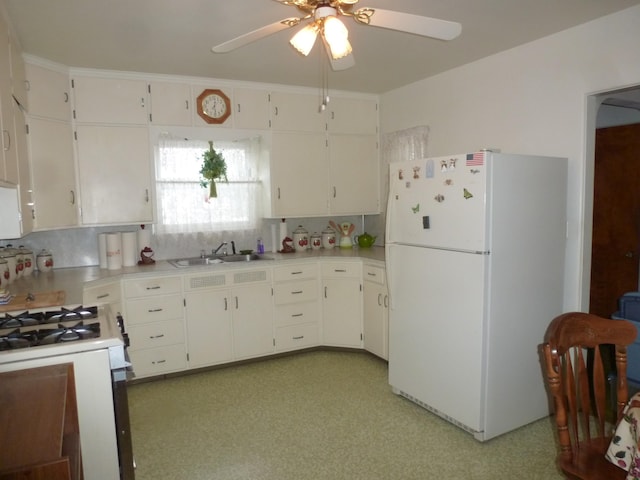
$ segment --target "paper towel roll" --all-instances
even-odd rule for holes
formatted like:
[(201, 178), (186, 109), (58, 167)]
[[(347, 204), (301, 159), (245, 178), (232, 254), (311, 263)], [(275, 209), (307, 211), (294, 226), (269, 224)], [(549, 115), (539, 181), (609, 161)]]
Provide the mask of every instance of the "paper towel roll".
[(106, 239), (107, 233), (101, 233), (98, 235), (99, 253), (99, 264), (100, 268), (107, 269), (107, 254)]
[(142, 250), (146, 247), (151, 247), (151, 231), (147, 229), (142, 229), (137, 231), (137, 252), (138, 256)]
[(122, 268), (122, 236), (120, 232), (111, 232), (106, 235), (107, 266), (108, 270), (116, 270)]
[(139, 253), (137, 246), (137, 234), (136, 230), (131, 232), (122, 232), (122, 266), (126, 267), (129, 266), (133, 266), (137, 264)]
[(278, 251), (278, 246), (276, 230), (276, 226), (275, 224), (271, 224), (270, 226), (271, 230), (271, 236), (272, 252), (275, 253)]
[(283, 218), (283, 220), (279, 225), (279, 241), (278, 248), (281, 249), (283, 248), (283, 243), (284, 239), (288, 236), (287, 231), (287, 225), (286, 223)]

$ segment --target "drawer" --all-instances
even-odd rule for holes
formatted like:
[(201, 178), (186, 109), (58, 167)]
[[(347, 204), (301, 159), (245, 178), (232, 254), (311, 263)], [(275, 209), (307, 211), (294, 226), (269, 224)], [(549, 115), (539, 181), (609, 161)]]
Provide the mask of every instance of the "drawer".
[(285, 351), (311, 347), (318, 345), (319, 338), (318, 327), (318, 323), (310, 323), (306, 324), (302, 324), (276, 328), (276, 351)]
[(146, 279), (126, 280), (124, 283), (124, 293), (127, 298), (149, 296), (164, 295), (181, 292), (181, 277), (162, 277), (158, 278)]
[(363, 265), (363, 277), (364, 281), (368, 281), (382, 285), (384, 285), (386, 276), (385, 275), (385, 269), (381, 267), (377, 266), (369, 265)]
[(280, 306), (276, 306), (274, 314), (275, 324), (277, 326), (285, 326), (309, 322), (317, 322), (319, 319), (319, 302), (312, 301), (310, 302), (286, 305)]
[(327, 262), (322, 264), (322, 277), (360, 277), (361, 275), (362, 267), (360, 262), (355, 263), (355, 262)]
[(135, 300), (131, 300), (126, 303), (126, 315), (125, 320), (129, 325), (142, 324), (151, 322), (183, 318), (183, 300), (182, 295), (168, 295), (170, 296), (145, 298)]
[(152, 376), (186, 369), (187, 364), (186, 359), (186, 353), (184, 344), (173, 345), (143, 350), (131, 351), (129, 353), (134, 373), (137, 378)]
[(290, 282), (274, 285), (274, 299), (275, 305), (280, 305), (312, 301), (318, 299), (318, 284), (317, 280), (307, 280), (299, 282)]
[(107, 284), (100, 286), (88, 287), (83, 290), (83, 302), (84, 306), (107, 304), (119, 302), (121, 297), (120, 292), (120, 282), (114, 282), (116, 283)]
[(184, 343), (185, 337), (183, 320), (169, 320), (167, 321), (162, 321), (140, 325), (131, 326), (127, 328), (130, 340), (130, 344), (129, 351), (165, 346), (175, 344)]
[(274, 267), (274, 281), (276, 282), (297, 280), (304, 279), (313, 279), (318, 277), (318, 263), (307, 263), (301, 264)]

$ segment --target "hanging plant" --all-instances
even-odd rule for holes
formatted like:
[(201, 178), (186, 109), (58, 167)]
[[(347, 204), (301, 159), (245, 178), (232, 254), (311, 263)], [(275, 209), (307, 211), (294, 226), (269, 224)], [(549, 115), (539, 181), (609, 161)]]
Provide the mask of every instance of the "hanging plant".
[(205, 188), (209, 185), (209, 198), (217, 198), (216, 181), (221, 179), (225, 182), (227, 182), (226, 169), (226, 163), (221, 153), (215, 151), (213, 147), (213, 142), (209, 140), (209, 150), (202, 153), (203, 163), (200, 172), (201, 177), (200, 181), (200, 185)]

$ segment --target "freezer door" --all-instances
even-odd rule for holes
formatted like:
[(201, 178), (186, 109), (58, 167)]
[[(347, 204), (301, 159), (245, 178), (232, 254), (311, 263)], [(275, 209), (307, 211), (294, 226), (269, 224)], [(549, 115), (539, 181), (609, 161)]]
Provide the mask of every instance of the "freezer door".
[(482, 153), (482, 158), (475, 154), (465, 155), (457, 155), (390, 164), (390, 192), (388, 203), (387, 243), (400, 243), (468, 251), (487, 251), (486, 224), (486, 172), (489, 163)]
[(396, 390), (416, 399), (449, 420), (453, 419), (471, 431), (478, 432), (483, 429), (483, 384), (484, 358), (483, 353), (484, 335), (483, 322), (484, 302), (483, 287), (487, 256), (433, 249), (395, 245), (387, 245), (387, 275), (390, 292), (389, 331), (389, 383)]

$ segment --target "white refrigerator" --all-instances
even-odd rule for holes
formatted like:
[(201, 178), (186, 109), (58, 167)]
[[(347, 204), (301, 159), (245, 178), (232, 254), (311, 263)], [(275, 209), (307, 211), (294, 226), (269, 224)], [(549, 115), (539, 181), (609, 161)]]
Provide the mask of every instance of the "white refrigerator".
[(390, 164), (390, 185), (385, 242), (387, 275), (390, 294), (389, 325), (389, 382), (394, 392), (411, 400), (471, 433), (481, 442), (549, 415), (549, 407), (538, 351), (547, 326), (554, 317), (562, 313), (564, 265), (567, 230), (566, 213), (567, 159), (558, 158), (480, 152), (394, 163)]

